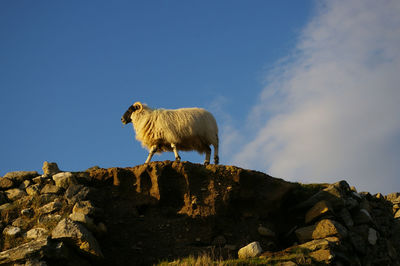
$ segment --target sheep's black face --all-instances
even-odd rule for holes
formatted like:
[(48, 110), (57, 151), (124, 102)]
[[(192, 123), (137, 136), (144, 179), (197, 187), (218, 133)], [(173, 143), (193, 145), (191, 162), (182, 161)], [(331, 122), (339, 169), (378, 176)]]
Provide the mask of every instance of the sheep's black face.
[(132, 105), (124, 114), (121, 118), (121, 121), (124, 125), (129, 123), (133, 121), (131, 119), (131, 115), (134, 111), (134, 110)]

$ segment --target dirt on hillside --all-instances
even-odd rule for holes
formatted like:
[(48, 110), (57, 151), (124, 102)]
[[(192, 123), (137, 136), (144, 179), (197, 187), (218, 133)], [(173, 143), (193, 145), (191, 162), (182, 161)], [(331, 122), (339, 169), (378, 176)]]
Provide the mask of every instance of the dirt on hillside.
[[(261, 245), (271, 251), (280, 250), (293, 244), (293, 230), (303, 216), (296, 217), (296, 213), (291, 206), (315, 193), (316, 188), (299, 190), (299, 185), (269, 176), (263, 173), (229, 166), (210, 165), (206, 166), (184, 162), (180, 163), (167, 161), (165, 162), (155, 162), (130, 168), (90, 169), (89, 174), (95, 181), (98, 192), (96, 198), (97, 204), (103, 208), (107, 233), (98, 238), (105, 257), (104, 265), (149, 265), (162, 261), (169, 261), (191, 255), (199, 255), (206, 253), (218, 258), (235, 258), (239, 248), (253, 241), (259, 241)], [(257, 229), (261, 226), (272, 232), (270, 236), (261, 236)]]

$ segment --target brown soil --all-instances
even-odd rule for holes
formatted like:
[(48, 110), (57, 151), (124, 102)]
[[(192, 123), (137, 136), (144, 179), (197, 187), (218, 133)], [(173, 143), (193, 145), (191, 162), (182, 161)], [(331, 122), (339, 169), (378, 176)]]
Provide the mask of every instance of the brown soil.
[[(300, 194), (297, 189), (299, 185), (269, 176), (260, 172), (246, 170), (231, 166), (202, 165), (185, 162), (181, 163), (167, 161), (165, 162), (155, 162), (130, 168), (93, 169), (88, 172), (94, 178), (99, 192), (96, 201), (105, 211), (104, 217), (108, 232), (98, 238), (105, 257), (104, 265), (150, 265), (158, 262), (207, 253), (218, 258), (236, 258), (237, 249), (253, 241), (259, 241), (261, 245), (272, 251), (280, 250), (293, 244), (292, 234), (287, 234), (303, 217), (296, 217), (296, 213), (289, 209), (294, 200), (298, 201), (310, 195)], [(260, 224), (276, 232), (276, 237), (263, 237), (256, 231)]]

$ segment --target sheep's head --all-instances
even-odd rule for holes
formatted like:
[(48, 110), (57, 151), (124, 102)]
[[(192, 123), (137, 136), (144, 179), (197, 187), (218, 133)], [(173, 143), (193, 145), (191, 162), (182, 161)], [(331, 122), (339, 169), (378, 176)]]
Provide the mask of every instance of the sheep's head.
[(131, 105), (128, 109), (123, 115), (121, 118), (121, 121), (124, 125), (132, 122), (131, 116), (133, 112), (142, 110), (143, 108), (142, 104), (139, 102), (134, 103), (136, 104)]

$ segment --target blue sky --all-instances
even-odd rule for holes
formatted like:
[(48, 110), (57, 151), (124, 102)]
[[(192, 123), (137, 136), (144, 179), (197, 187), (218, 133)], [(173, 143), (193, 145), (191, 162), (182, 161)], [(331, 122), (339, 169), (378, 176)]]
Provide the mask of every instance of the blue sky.
[[(156, 108), (203, 107), (208, 109), (216, 116), (220, 129), (221, 164), (232, 164), (262, 171), (291, 181), (310, 182), (334, 182), (343, 178), (362, 190), (387, 193), (400, 190), (400, 182), (396, 179), (400, 169), (399, 139), (400, 125), (398, 117), (398, 59), (400, 43), (397, 32), (399, 3), (389, 0), (378, 6), (372, 1), (328, 1), (0, 1), (0, 176), (15, 170), (41, 170), (43, 161), (56, 161), (62, 170), (77, 171), (96, 165), (103, 167), (126, 167), (144, 163), (147, 153), (136, 140), (131, 125), (122, 127), (120, 117), (130, 104), (138, 100)], [(180, 154), (183, 160), (202, 162), (204, 157), (192, 152)], [(166, 153), (152, 160), (173, 160), (173, 153)]]

